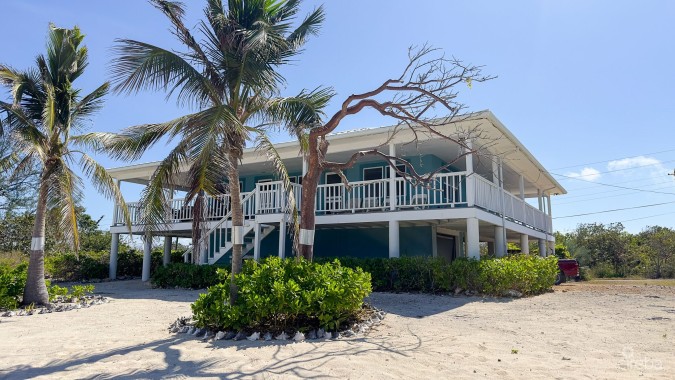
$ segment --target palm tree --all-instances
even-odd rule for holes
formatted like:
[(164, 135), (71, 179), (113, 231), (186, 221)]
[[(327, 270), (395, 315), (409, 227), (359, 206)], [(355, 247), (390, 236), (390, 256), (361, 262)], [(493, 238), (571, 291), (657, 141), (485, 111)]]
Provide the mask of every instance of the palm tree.
[[(94, 135), (73, 135), (85, 127), (87, 119), (101, 108), (109, 87), (109, 83), (104, 83), (88, 95), (80, 96), (81, 90), (73, 87), (73, 82), (81, 76), (87, 66), (87, 48), (80, 45), (84, 37), (78, 28), (64, 29), (50, 25), (46, 55), (37, 56), (36, 67), (22, 72), (5, 65), (0, 65), (0, 83), (11, 91), (12, 103), (0, 102), (0, 112), (5, 116), (0, 123), (3, 137), (8, 139), (12, 147), (10, 154), (0, 158), (0, 170), (17, 173), (35, 164), (40, 170), (39, 185), (35, 220), (33, 229), (27, 280), (23, 297), (23, 304), (45, 305), (50, 302), (44, 278), (44, 255), (45, 221), (48, 210), (52, 210), (60, 215), (60, 223), (56, 227), (71, 240), (75, 251), (80, 247), (76, 216), (76, 206), (83, 195), (82, 180), (72, 169), (76, 164), (99, 191), (125, 205), (119, 189), (103, 167), (81, 149), (86, 148), (98, 149), (100, 143)], [(123, 214), (128, 215), (125, 207)]]
[[(140, 158), (144, 151), (162, 138), (177, 139), (177, 145), (158, 166), (141, 197), (144, 223), (149, 226), (163, 225), (168, 193), (164, 190), (175, 185), (181, 169), (187, 168), (187, 199), (200, 199), (200, 194), (216, 194), (219, 182), (227, 178), (231, 202), (233, 230), (240, 230), (243, 225), (238, 168), (246, 143), (255, 137), (264, 146), (271, 148), (265, 134), (265, 127), (277, 121), (269, 109), (289, 100), (277, 97), (284, 78), (275, 70), (300, 52), (308, 36), (316, 33), (324, 18), (322, 8), (315, 9), (294, 29), (292, 23), (299, 10), (301, 0), (229, 0), (226, 7), (221, 0), (208, 0), (204, 10), (205, 20), (198, 23), (203, 39), (198, 41), (184, 23), (184, 8), (181, 3), (164, 0), (151, 0), (152, 4), (165, 14), (175, 29), (174, 34), (186, 48), (186, 52), (176, 52), (135, 40), (120, 40), (117, 47), (118, 57), (112, 66), (116, 92), (132, 93), (147, 89), (167, 91), (167, 96), (176, 95), (179, 104), (195, 107), (198, 111), (168, 122), (130, 127), (118, 135), (109, 137), (106, 148), (118, 158), (132, 160)], [(232, 251), (232, 278), (241, 271), (243, 241), (235, 239)], [(231, 287), (231, 301), (236, 300), (237, 290), (233, 281)]]

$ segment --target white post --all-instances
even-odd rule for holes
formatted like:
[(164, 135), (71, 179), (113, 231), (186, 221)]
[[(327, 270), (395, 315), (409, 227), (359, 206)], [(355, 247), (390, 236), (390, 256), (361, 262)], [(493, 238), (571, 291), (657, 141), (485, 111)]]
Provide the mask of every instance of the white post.
[(115, 233), (111, 234), (112, 241), (111, 239), (111, 245), (109, 265), (109, 279), (116, 279), (117, 268), (118, 260), (119, 234), (119, 233)]
[(144, 240), (144, 252), (142, 266), (142, 282), (146, 282), (150, 280), (151, 260), (152, 236), (145, 236), (143, 240)]
[(492, 182), (497, 185), (499, 185), (499, 164), (497, 161), (497, 159), (493, 159), (492, 162)]
[(281, 259), (285, 259), (286, 237), (286, 224), (284, 220), (282, 220), (281, 222), (280, 220), (279, 233), (279, 240), (278, 255)]
[(400, 248), (399, 225), (399, 221), (393, 220), (389, 222), (389, 258), (398, 258), (400, 255)]
[(171, 260), (171, 256), (172, 240), (171, 236), (165, 236), (164, 239), (163, 263), (163, 266), (167, 266), (170, 264)]
[[(113, 215), (113, 219), (112, 224), (113, 226), (117, 224), (119, 216), (119, 205), (116, 201), (114, 205)], [(117, 188), (121, 190), (120, 183), (121, 185), (121, 181), (118, 179), (116, 179), (115, 182), (115, 186), (117, 186)]]
[(525, 199), (525, 191), (524, 178), (521, 174), (519, 178), (519, 183), (520, 199), (524, 201)]
[[(473, 166), (473, 154), (466, 154), (465, 158), (466, 168), (466, 198), (468, 207), (473, 207), (475, 203), (475, 197), (474, 182), (473, 173), (474, 175)], [(466, 141), (466, 146), (469, 150), (472, 149), (472, 143), (470, 139)], [(465, 147), (465, 154), (467, 151)]]
[(520, 237), (520, 239), (521, 253), (525, 254), (529, 254), (529, 239), (527, 234), (521, 234)]
[(506, 255), (506, 247), (504, 239), (504, 227), (500, 226), (494, 226), (495, 252), (495, 257), (502, 257)]
[(254, 225), (254, 260), (259, 261), (261, 252), (260, 253), (261, 234), (261, 230), (260, 223), (255, 222)]
[[(396, 182), (396, 172), (395, 168), (390, 165), (395, 165), (395, 162), (390, 162), (389, 173), (389, 202), (390, 210), (393, 211), (395, 210), (397, 205)], [(395, 158), (396, 154), (395, 144), (390, 142), (389, 147), (389, 155)]]
[(474, 259), (480, 259), (479, 227), (479, 222), (477, 218), (467, 218), (466, 221), (467, 225), (466, 240), (466, 248), (468, 257)]
[(542, 239), (539, 239), (538, 241), (539, 251), (539, 255), (542, 257), (546, 257), (547, 255), (547, 247), (546, 240)]

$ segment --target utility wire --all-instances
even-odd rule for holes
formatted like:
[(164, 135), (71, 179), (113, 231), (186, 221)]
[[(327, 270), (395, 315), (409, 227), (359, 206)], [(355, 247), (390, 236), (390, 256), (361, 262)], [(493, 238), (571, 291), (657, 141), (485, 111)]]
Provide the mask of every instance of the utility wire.
[(631, 158), (635, 158), (648, 155), (652, 155), (657, 154), (671, 152), (675, 151), (675, 149), (668, 149), (670, 150), (665, 150), (656, 152), (646, 153), (637, 155), (607, 160), (603, 161), (599, 161), (580, 164), (562, 167), (560, 167), (552, 169), (553, 170), (558, 170), (562, 169), (573, 168), (587, 165), (591, 165), (601, 163), (606, 163), (608, 162), (621, 160)]
[(675, 200), (670, 202), (665, 202), (639, 206), (622, 208), (586, 213), (571, 215), (556, 217), (552, 219), (560, 219), (576, 217), (583, 216), (599, 214), (607, 213), (612, 212), (629, 210), (634, 209), (638, 209), (658, 206), (675, 203)]
[(579, 175), (574, 177), (574, 178), (583, 177), (595, 176), (596, 175), (616, 172), (637, 169), (652, 166), (662, 165), (663, 164), (668, 163), (675, 162), (675, 160), (669, 160), (667, 161), (661, 161), (657, 163), (641, 165), (632, 167), (605, 171), (598, 171), (596, 172), (583, 175)]
[(641, 189), (622, 186), (615, 185), (587, 180), (580, 178), (559, 174), (548, 172), (554, 175), (568, 178), (573, 179), (580, 181), (591, 183), (598, 185), (611, 187), (629, 190), (632, 190), (640, 192), (644, 192), (660, 194), (675, 195), (675, 193), (669, 192), (663, 192), (651, 190)]

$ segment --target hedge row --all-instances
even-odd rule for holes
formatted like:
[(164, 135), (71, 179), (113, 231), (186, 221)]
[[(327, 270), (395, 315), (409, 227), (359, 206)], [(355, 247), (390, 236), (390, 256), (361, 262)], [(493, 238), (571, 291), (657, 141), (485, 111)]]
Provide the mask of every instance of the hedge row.
[[(485, 294), (500, 296), (514, 290), (526, 295), (538, 294), (552, 289), (558, 269), (556, 257), (543, 258), (533, 255), (512, 255), (502, 258), (491, 258), (479, 260), (457, 259), (449, 263), (441, 258), (421, 257), (405, 257), (393, 259), (384, 258), (376, 259), (340, 258), (340, 262), (346, 267), (361, 268), (372, 275), (373, 290), (389, 292), (419, 292), (432, 293), (451, 292), (457, 289), (474, 291)], [(319, 259), (320, 263), (331, 259)]]

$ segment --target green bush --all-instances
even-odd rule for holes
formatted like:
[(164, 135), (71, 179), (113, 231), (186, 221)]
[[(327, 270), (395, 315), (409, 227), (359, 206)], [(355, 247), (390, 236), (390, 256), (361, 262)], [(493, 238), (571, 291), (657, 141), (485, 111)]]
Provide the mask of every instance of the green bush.
[[(211, 265), (199, 265), (187, 263), (172, 263), (165, 267), (160, 266), (154, 270), (151, 280), (154, 286), (164, 288), (172, 288), (177, 287), (191, 289), (203, 289), (218, 283), (223, 274), (227, 276), (227, 270)], [(222, 272), (220, 276), (218, 270)]]
[(300, 259), (290, 259), (282, 260), (272, 256), (261, 263), (246, 260), (241, 274), (235, 278), (239, 291), (239, 296), (234, 306), (228, 303), (229, 287), (225, 278), (221, 284), (211, 287), (191, 306), (197, 326), (218, 329), (266, 328), (277, 331), (292, 327), (320, 327), (333, 330), (356, 315), (363, 305), (363, 300), (371, 291), (371, 276), (360, 269), (353, 269), (342, 266), (339, 261), (323, 264), (313, 263)]
[(11, 267), (8, 265), (0, 265), (0, 309), (13, 309), (18, 307), (25, 286), (27, 275), (27, 264), (23, 263), (15, 267)]
[(95, 289), (94, 285), (89, 284), (91, 285), (73, 285), (71, 289), (71, 294), (73, 298), (80, 299), (87, 295), (91, 294), (93, 293)]
[(538, 294), (552, 288), (558, 270), (556, 257), (543, 258), (533, 255), (511, 255), (503, 258), (490, 258), (481, 260), (457, 259), (449, 263), (441, 258), (423, 257), (405, 257), (393, 259), (359, 259), (351, 258), (339, 259), (344, 266), (362, 269), (371, 274), (373, 289), (377, 291), (395, 291), (435, 293), (452, 291), (457, 288), (474, 291), (490, 295), (503, 295), (510, 290), (515, 290), (525, 294)]
[(109, 258), (107, 253), (102, 251), (93, 251), (91, 252), (80, 252), (78, 256), (72, 253), (64, 253), (47, 256), (45, 259), (45, 271), (54, 279), (62, 281), (76, 281), (96, 279), (107, 278), (109, 273)]

